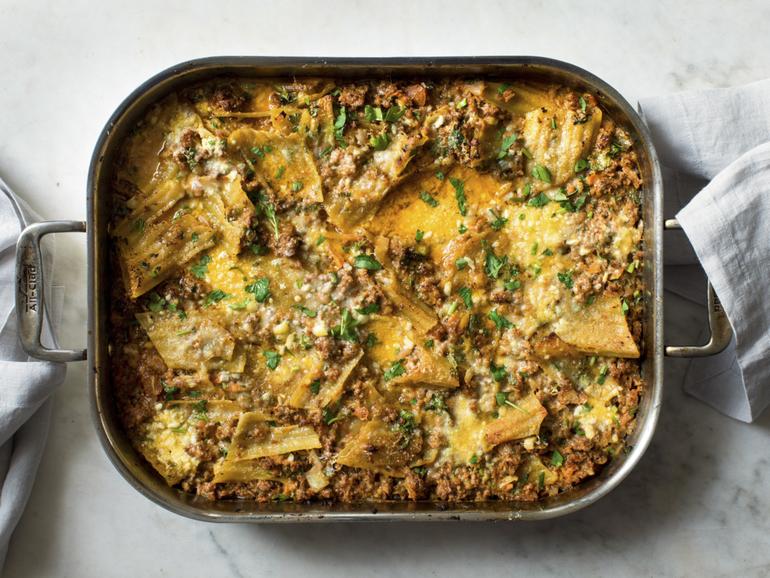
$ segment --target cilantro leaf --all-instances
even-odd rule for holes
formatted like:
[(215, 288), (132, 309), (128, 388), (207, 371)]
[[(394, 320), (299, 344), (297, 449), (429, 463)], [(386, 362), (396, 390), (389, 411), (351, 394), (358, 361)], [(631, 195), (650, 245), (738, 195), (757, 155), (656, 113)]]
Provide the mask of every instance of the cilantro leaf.
[(573, 289), (574, 283), (571, 270), (566, 272), (561, 272), (557, 273), (557, 278), (567, 289)]
[(533, 207), (542, 207), (548, 204), (550, 202), (549, 198), (543, 191), (536, 196), (530, 199), (527, 204)]
[(467, 309), (471, 309), (473, 307), (472, 292), (470, 288), (466, 287), (462, 287), (457, 291), (463, 301)]
[(405, 368), (403, 364), (403, 360), (397, 360), (392, 363), (391, 367), (384, 372), (383, 377), (384, 381), (387, 382), (393, 379), (402, 375), (406, 372)]
[(356, 256), (354, 260), (354, 267), (359, 269), (363, 269), (373, 271), (377, 271), (382, 269), (382, 265), (378, 262), (374, 256), (362, 253)]
[(271, 370), (275, 370), (279, 364), (281, 360), (281, 356), (277, 352), (273, 351), (263, 351), (263, 354), (266, 359), (266, 363), (267, 367)]
[(426, 191), (420, 191), (420, 199), (427, 204), (432, 207), (436, 207), (440, 204), (435, 198)]
[(262, 303), (266, 301), (270, 295), (269, 286), (270, 280), (264, 276), (263, 278), (259, 278), (245, 286), (245, 291), (254, 294), (256, 301)]
[(510, 147), (518, 140), (518, 135), (514, 133), (504, 138), (501, 144), (497, 157), (498, 160), (502, 159), (508, 156)]
[(513, 323), (503, 316), (498, 313), (496, 309), (495, 310), (491, 310), (488, 314), (489, 319), (493, 321), (498, 329), (503, 330), (508, 329), (513, 327)]
[(211, 261), (211, 257), (208, 255), (203, 255), (197, 264), (191, 267), (191, 271), (196, 278), (200, 279), (204, 279), (207, 272), (207, 266)]
[(537, 179), (546, 183), (551, 183), (552, 179), (550, 171), (544, 166), (538, 164), (533, 167), (532, 172), (532, 176)]
[(464, 187), (464, 183), (462, 180), (455, 178), (450, 178), (450, 182), (455, 190), (455, 196), (459, 212), (463, 216), (467, 216), (467, 199), (465, 193)]

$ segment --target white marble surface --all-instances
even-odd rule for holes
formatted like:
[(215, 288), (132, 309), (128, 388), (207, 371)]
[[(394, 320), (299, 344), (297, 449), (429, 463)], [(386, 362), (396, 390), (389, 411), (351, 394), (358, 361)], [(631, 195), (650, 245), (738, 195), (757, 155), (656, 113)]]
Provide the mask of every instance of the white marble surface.
[[(313, 576), (526, 575), (563, 576), (692, 575), (770, 576), (770, 464), (770, 414), (749, 426), (726, 418), (680, 392), (683, 362), (670, 362), (666, 371), (667, 386), (659, 431), (644, 460), (620, 488), (596, 505), (567, 518), (537, 524), (273, 526), (210, 525), (180, 518), (151, 504), (122, 481), (99, 447), (88, 413), (84, 364), (71, 365), (65, 385), (57, 395), (49, 445), (27, 511), (12, 541), (6, 577), (89, 576)], [(770, 76), (767, 34), (770, 6), (765, 0), (656, 3), (651, 2), (565, 1), (486, 2), (483, 9), (470, 9), (471, 2), (364, 1), (216, 2), (115, 2), (0, 0), (0, 174), (47, 219), (82, 219), (85, 215), (85, 184), (90, 152), (102, 125), (119, 101), (148, 76), (178, 61), (216, 54), (367, 55), (538, 54), (571, 61), (594, 72), (618, 88), (629, 100), (679, 89), (737, 84)], [(57, 282), (66, 285), (62, 343), (79, 348), (85, 341), (85, 238), (70, 235), (57, 238)], [(684, 339), (695, 334), (703, 321), (693, 313), (686, 326), (666, 328), (671, 336)], [(672, 297), (669, 307), (689, 307)]]

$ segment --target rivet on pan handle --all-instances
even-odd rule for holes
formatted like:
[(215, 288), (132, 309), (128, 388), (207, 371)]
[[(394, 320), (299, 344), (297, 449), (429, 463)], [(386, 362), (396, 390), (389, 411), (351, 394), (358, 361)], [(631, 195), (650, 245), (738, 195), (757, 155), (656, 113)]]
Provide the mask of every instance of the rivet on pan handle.
[[(725, 349), (731, 341), (733, 333), (728, 319), (710, 281), (707, 286), (707, 301), (710, 336), (708, 342), (701, 346), (665, 346), (665, 355), (671, 357), (705, 357), (719, 353)], [(664, 224), (664, 230), (680, 230), (681, 226), (676, 219), (667, 219)]]
[(44, 360), (57, 362), (78, 361), (86, 359), (86, 350), (51, 349), (44, 347), (41, 342), (41, 334), (45, 314), (43, 268), (43, 261), (40, 246), (40, 240), (45, 234), (65, 232), (86, 232), (86, 223), (81, 221), (49, 221), (32, 224), (22, 231), (16, 246), (16, 291), (15, 302), (19, 334), (22, 347), (30, 356)]

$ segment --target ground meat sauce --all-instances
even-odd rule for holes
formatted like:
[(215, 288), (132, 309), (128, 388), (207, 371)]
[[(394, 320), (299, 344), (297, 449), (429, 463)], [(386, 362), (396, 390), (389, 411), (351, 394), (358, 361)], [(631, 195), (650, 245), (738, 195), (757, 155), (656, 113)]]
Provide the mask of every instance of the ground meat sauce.
[(602, 109), (593, 94), (566, 87), (512, 80), (372, 81), (221, 79), (182, 90), (154, 106), (127, 139), (115, 168), (111, 258), (110, 358), (117, 410), (134, 445), (170, 484), (207, 498), (266, 501), (487, 500), (535, 501), (564, 492), (596, 474), (626, 448), (645, 388), (640, 369), (643, 306), (641, 201), (644, 191), (631, 133)]

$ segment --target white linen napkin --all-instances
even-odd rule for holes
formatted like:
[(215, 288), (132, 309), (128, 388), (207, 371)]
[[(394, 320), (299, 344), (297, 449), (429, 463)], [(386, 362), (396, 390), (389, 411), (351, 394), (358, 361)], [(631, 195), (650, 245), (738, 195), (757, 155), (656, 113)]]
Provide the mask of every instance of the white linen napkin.
[[(15, 245), (21, 229), (34, 219), (34, 215), (13, 194), (0, 178), (0, 571), (3, 566), (12, 533), (20, 518), (29, 497), (45, 444), (51, 412), (51, 394), (63, 382), (66, 370), (64, 364), (30, 360), (19, 344), (14, 306), (15, 270)], [(55, 345), (50, 325), (47, 321), (44, 325), (44, 336)]]
[(753, 421), (770, 402), (770, 302), (765, 297), (770, 271), (770, 79), (740, 87), (687, 92), (642, 100), (639, 108), (650, 130), (663, 167), (666, 218), (676, 214), (693, 249), (669, 234), (665, 244), (666, 288), (701, 303), (706, 289), (701, 285), (693, 285), (693, 264), (699, 262), (714, 287), (734, 330), (735, 337), (728, 348), (717, 356), (691, 360), (685, 379), (684, 390), (732, 417), (748, 422)]

